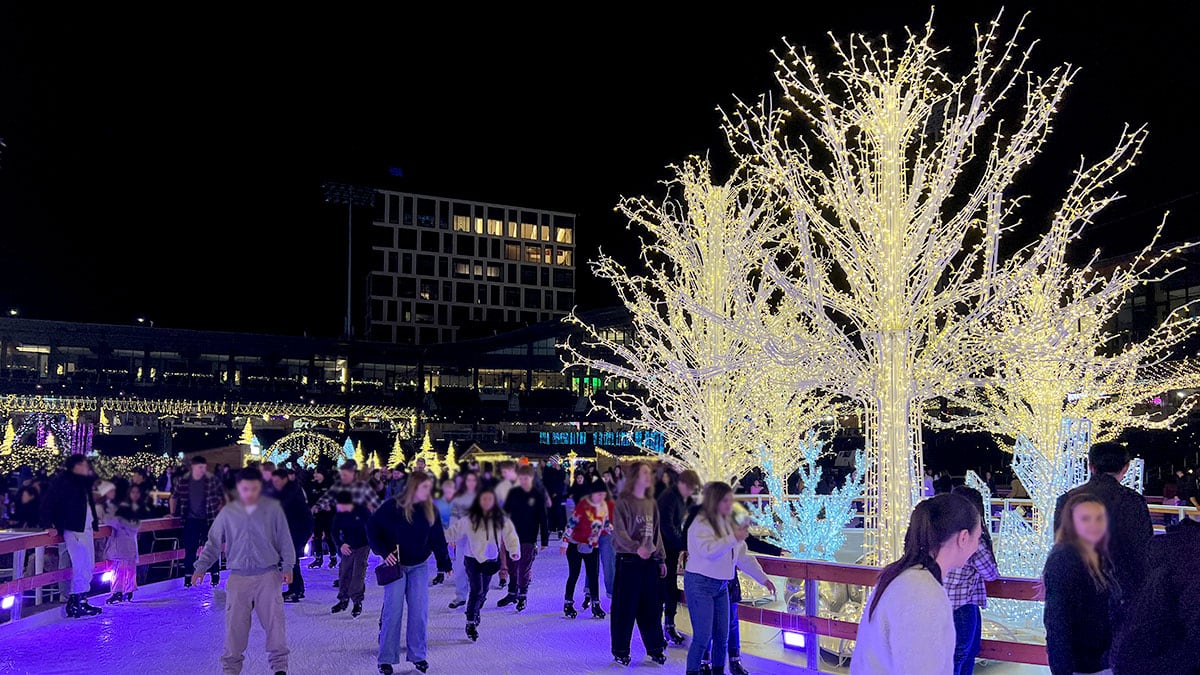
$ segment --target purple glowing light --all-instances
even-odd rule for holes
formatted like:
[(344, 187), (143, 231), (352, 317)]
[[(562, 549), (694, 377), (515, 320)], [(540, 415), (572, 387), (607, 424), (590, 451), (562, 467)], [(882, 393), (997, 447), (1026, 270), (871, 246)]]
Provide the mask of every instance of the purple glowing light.
[(783, 641), (785, 648), (801, 650), (805, 649), (805, 635), (802, 633), (787, 631), (783, 631)]

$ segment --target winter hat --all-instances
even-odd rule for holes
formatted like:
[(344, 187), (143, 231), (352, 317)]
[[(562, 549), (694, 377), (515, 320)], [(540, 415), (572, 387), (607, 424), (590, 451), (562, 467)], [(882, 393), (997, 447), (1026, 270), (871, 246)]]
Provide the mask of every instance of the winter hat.
[(608, 493), (608, 486), (601, 480), (597, 479), (586, 485), (581, 494), (585, 496), (600, 492)]
[(102, 481), (95, 487), (95, 493), (102, 496), (106, 494), (111, 491), (115, 491), (115, 486), (112, 482), (108, 481)]

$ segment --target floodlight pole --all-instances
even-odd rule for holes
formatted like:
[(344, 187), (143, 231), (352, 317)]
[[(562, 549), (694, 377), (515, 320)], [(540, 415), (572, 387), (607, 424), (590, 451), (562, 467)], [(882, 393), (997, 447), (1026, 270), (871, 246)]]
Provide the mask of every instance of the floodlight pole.
[(347, 263), (346, 308), (343, 337), (350, 340), (353, 336), (352, 325), (352, 258), (353, 254), (352, 239), (353, 207), (358, 206), (370, 206), (373, 202), (375, 194), (374, 189), (343, 183), (326, 182), (321, 186), (324, 193), (324, 201), (331, 204), (346, 205), (348, 210), (347, 231)]

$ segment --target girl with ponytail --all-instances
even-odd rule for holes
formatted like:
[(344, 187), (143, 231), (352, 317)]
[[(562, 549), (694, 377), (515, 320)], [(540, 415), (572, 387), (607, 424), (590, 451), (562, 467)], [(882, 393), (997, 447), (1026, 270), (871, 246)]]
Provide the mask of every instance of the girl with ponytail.
[(863, 613), (850, 670), (851, 675), (879, 675), (918, 673), (930, 675), (948, 675), (952, 673), (956, 636), (951, 605), (942, 584), (943, 575), (963, 565), (978, 550), (982, 530), (979, 510), (966, 498), (953, 494), (941, 494), (917, 504), (906, 532), (902, 557), (884, 568)]

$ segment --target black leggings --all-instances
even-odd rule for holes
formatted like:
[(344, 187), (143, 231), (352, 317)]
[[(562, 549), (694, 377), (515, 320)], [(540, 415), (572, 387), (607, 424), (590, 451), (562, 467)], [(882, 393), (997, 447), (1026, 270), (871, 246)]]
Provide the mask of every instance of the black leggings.
[(579, 577), (581, 562), (586, 566), (586, 572), (587, 590), (593, 600), (598, 601), (599, 597), (599, 576), (598, 572), (599, 558), (598, 547), (594, 546), (590, 552), (585, 554), (578, 551), (578, 544), (570, 543), (567, 549), (567, 557), (569, 570), (564, 599), (572, 603), (576, 584)]

